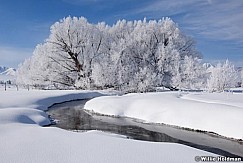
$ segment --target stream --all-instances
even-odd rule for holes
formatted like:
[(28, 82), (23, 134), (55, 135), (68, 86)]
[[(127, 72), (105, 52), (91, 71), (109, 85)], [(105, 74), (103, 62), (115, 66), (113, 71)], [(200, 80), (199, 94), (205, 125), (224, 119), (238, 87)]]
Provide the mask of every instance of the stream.
[(158, 124), (150, 123), (143, 123), (136, 119), (119, 117), (105, 116), (96, 114), (92, 114), (87, 112), (83, 108), (85, 104), (89, 99), (83, 100), (77, 100), (53, 105), (48, 109), (47, 113), (49, 116), (53, 126), (68, 130), (97, 130), (123, 135), (130, 139), (158, 142), (166, 142), (177, 143), (189, 146), (195, 148), (213, 153), (224, 156), (231, 157), (240, 157), (243, 161), (243, 143), (238, 141), (225, 138), (215, 135), (207, 134), (209, 133), (191, 131), (174, 127), (167, 125)]

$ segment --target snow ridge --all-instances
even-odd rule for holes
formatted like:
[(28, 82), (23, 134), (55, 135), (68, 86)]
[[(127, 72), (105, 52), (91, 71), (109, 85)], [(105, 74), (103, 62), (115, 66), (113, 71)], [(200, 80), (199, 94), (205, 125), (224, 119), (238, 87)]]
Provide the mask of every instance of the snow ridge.
[(5, 67), (1, 70), (5, 70), (1, 72), (0, 70), (0, 75), (4, 75), (15, 76), (16, 74), (16, 69), (12, 68), (7, 68)]

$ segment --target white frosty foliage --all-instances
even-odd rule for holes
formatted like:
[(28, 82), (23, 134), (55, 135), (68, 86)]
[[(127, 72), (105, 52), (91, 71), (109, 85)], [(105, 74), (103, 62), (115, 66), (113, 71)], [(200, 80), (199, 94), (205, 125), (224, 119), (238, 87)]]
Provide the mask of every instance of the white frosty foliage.
[(207, 78), (206, 68), (200, 62), (200, 54), (195, 48), (195, 41), (181, 32), (176, 23), (169, 18), (164, 18), (157, 21), (153, 20), (147, 21), (146, 19), (135, 21), (120, 20), (112, 26), (106, 25), (104, 22), (96, 24), (91, 24), (83, 17), (67, 17), (54, 24), (51, 28), (50, 35), (44, 44), (37, 46), (32, 57), (24, 62), (18, 69), (18, 77), (17, 82), (24, 85), (45, 86), (51, 84), (58, 88), (75, 88), (82, 89), (113, 88), (129, 92), (144, 92), (154, 90), (155, 88), (164, 86), (173, 89), (201, 89), (205, 87)]
[(240, 73), (240, 79), (241, 87), (243, 87), (243, 68)]
[(212, 92), (215, 91), (223, 91), (227, 88), (235, 87), (235, 86), (237, 82), (237, 73), (233, 65), (227, 60), (223, 64), (219, 63), (215, 67), (211, 69), (211, 74), (208, 80), (208, 90)]

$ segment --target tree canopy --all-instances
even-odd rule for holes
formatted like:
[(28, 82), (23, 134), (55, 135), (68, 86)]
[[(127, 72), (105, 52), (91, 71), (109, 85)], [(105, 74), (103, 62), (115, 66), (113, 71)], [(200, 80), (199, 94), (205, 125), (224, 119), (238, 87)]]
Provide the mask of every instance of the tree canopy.
[(205, 70), (200, 62), (201, 55), (196, 49), (195, 42), (191, 37), (187, 36), (179, 29), (178, 25), (169, 18), (165, 18), (158, 20), (143, 20), (133, 21), (119, 20), (114, 25), (110, 26), (103, 22), (95, 24), (89, 23), (86, 18), (68, 17), (63, 19), (51, 26), (50, 34), (43, 44), (37, 45), (32, 57), (19, 66), (17, 82), (21, 84), (33, 85), (37, 87), (42, 87), (47, 85), (51, 85), (61, 89), (69, 88), (84, 89), (97, 89), (112, 88), (128, 92), (143, 92), (153, 90), (157, 87), (167, 87), (173, 89), (197, 89), (206, 84), (205, 75)]

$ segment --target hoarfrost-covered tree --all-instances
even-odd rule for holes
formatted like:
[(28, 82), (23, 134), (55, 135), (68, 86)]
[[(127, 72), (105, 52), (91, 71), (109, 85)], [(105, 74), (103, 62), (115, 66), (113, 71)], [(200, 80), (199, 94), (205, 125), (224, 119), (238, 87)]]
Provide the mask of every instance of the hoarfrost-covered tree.
[(16, 74), (17, 74), (16, 84), (21, 85), (28, 85), (33, 83), (31, 83), (30, 70), (30, 66), (31, 58), (26, 59), (23, 63), (20, 64), (18, 69), (17, 70)]
[[(193, 40), (189, 37), (185, 36), (179, 29), (175, 23), (169, 18), (167, 18), (157, 21), (151, 21), (147, 22), (146, 19), (138, 21), (132, 22), (120, 21), (114, 26), (112, 30), (116, 31), (118, 26), (119, 31), (114, 33), (114, 38), (119, 38), (117, 46), (119, 50), (118, 55), (117, 70), (118, 68), (118, 86), (126, 88), (141, 85), (141, 81), (137, 80), (137, 76), (143, 76), (144, 72), (149, 79), (151, 75), (154, 76), (150, 81), (150, 85), (148, 88), (160, 86), (172, 87), (172, 79), (175, 74), (175, 65), (182, 60), (184, 60), (185, 56), (190, 56), (194, 58), (200, 56), (198, 52), (195, 49), (195, 44)], [(135, 84), (136, 80), (140, 82)], [(148, 71), (146, 73), (143, 71)], [(141, 75), (138, 73), (142, 73)]]
[(195, 58), (191, 56), (185, 56), (184, 60), (177, 62), (177, 65), (175, 65), (175, 70), (176, 68), (175, 74), (173, 77), (172, 81), (172, 85), (177, 88), (182, 89), (202, 89), (205, 87), (206, 83), (206, 78), (205, 73), (206, 75), (206, 70), (200, 62), (200, 58), (199, 60), (196, 56)]
[(42, 86), (51, 84), (50, 81), (50, 76), (52, 69), (50, 68), (51, 62), (50, 58), (47, 56), (49, 55), (48, 51), (48, 47), (45, 43), (45, 45), (40, 45), (42, 44), (38, 45), (37, 46), (34, 51), (32, 57), (24, 61), (24, 63), (20, 65), (19, 69), (17, 71), (17, 79), (16, 83), (19, 84), (31, 85), (37, 87), (42, 87)]
[(243, 87), (243, 69), (242, 69), (240, 74), (241, 80), (241, 87)]
[(101, 48), (103, 40), (102, 36), (98, 29), (94, 26), (88, 23), (86, 19), (82, 17), (80, 18), (75, 18), (68, 17), (59, 22), (55, 23), (51, 28), (51, 32), (50, 36), (47, 40), (47, 44), (52, 44), (52, 54), (55, 54), (50, 58), (57, 64), (63, 67), (63, 72), (60, 72), (60, 74), (65, 74), (66, 81), (68, 81), (67, 85), (74, 86), (84, 88), (89, 88), (92, 83), (92, 78), (91, 80), (92, 72), (92, 65), (95, 58), (99, 55)]
[(233, 64), (226, 60), (223, 64), (219, 63), (215, 67), (211, 69), (211, 74), (208, 80), (207, 86), (208, 84), (208, 90), (211, 92), (217, 91), (220, 92), (224, 91), (227, 88), (235, 87), (237, 82), (237, 74)]
[[(175, 88), (194, 87), (197, 82), (194, 79), (199, 76), (200, 66), (198, 60), (200, 56), (199, 52), (195, 49), (195, 42), (189, 37), (179, 30), (178, 25), (169, 18), (164, 18), (157, 21), (153, 20), (147, 21), (146, 19), (135, 21), (120, 20), (112, 26), (106, 25), (105, 23), (91, 24), (83, 17), (67, 17), (52, 25), (49, 38), (41, 45), (37, 46), (33, 56), (19, 67), (18, 75), (19, 81), (23, 84), (52, 84), (59, 88), (75, 88), (79, 89), (106, 88), (113, 88), (129, 92), (144, 92), (153, 90), (157, 87), (164, 86), (170, 88)], [(193, 74), (189, 73), (193, 70)]]

